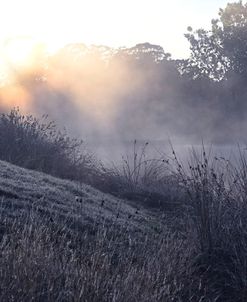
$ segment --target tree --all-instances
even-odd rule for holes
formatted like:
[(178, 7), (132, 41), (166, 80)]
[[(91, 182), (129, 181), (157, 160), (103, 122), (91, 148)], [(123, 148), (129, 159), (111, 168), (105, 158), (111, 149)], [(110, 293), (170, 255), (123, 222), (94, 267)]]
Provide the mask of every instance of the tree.
[[(224, 76), (228, 68), (228, 60), (226, 56), (225, 58), (222, 42), (219, 37), (217, 33), (213, 31), (213, 29), (209, 31), (202, 29), (197, 30), (193, 32), (192, 28), (188, 27), (188, 33), (184, 35), (190, 43), (191, 56), (188, 60), (184, 60), (180, 66), (181, 72), (188, 74), (190, 78), (195, 79), (202, 79), (207, 78), (215, 80), (221, 80)], [(217, 26), (217, 24), (214, 25)]]
[(171, 55), (170, 53), (166, 53), (162, 47), (161, 46), (148, 43), (141, 43), (129, 48), (120, 48), (116, 53), (117, 58), (121, 58), (134, 61), (137, 63), (144, 64), (142, 63), (148, 62), (152, 64), (155, 63), (160, 63), (171, 59)]
[(243, 4), (241, 0), (240, 2), (228, 4), (224, 11), (222, 8), (219, 13), (220, 17), (221, 26), (218, 26), (217, 30), (223, 46), (225, 55), (229, 61), (230, 71), (242, 76), (247, 77), (247, 4)]
[(212, 25), (210, 30), (198, 29), (200, 30), (193, 31), (191, 27), (188, 28), (188, 33), (184, 35), (188, 40), (190, 44), (191, 54), (190, 58), (182, 63), (180, 68), (181, 68), (182, 73), (188, 73), (192, 78), (205, 77), (215, 80), (220, 80), (229, 78), (237, 75), (243, 78), (247, 78), (247, 4), (243, 4), (242, 1), (239, 2), (227, 4), (226, 8), (219, 11), (219, 19), (212, 20)]

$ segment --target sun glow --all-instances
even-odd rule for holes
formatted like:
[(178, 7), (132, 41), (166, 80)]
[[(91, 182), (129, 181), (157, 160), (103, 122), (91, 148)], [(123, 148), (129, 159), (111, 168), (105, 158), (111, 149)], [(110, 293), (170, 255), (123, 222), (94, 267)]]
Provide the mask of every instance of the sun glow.
[[(45, 43), (49, 51), (54, 51), (67, 43), (80, 42), (87, 44), (97, 44), (106, 45), (114, 47), (127, 46), (133, 46), (138, 43), (147, 42), (164, 46), (166, 51), (173, 52), (169, 45), (176, 45), (177, 52), (185, 49), (187, 45), (183, 35), (187, 27), (191, 23), (192, 15), (185, 14), (185, 10), (192, 11), (186, 1), (182, 0), (171, 2), (160, 0), (103, 0), (21, 0), (0, 0), (0, 40), (15, 36), (29, 36)], [(11, 56), (15, 57), (14, 60), (20, 61), (23, 55), (13, 54), (11, 49)], [(177, 47), (179, 37), (181, 42), (179, 47)], [(196, 18), (196, 14), (193, 14), (193, 18)], [(174, 13), (176, 21), (174, 22)]]
[[(180, 0), (174, 1), (156, 0), (57, 0), (0, 0), (0, 43), (11, 37), (28, 36), (40, 42), (45, 43), (48, 51), (53, 52), (68, 43), (81, 42), (87, 44), (96, 44), (107, 45), (112, 47), (133, 46), (138, 43), (147, 42), (164, 46), (166, 52), (170, 52), (176, 56), (188, 52), (188, 45), (183, 36), (188, 25), (195, 27), (202, 27), (210, 21), (213, 16), (211, 12), (215, 13), (222, 3), (226, 2), (226, 0), (218, 0), (205, 2), (194, 0)], [(11, 47), (9, 55), (12, 61), (19, 63), (26, 60), (25, 43), (16, 47)], [(209, 10), (208, 14), (205, 13)]]
[(9, 65), (21, 66), (29, 64), (35, 45), (33, 40), (25, 37), (18, 37), (14, 38), (11, 38), (6, 40), (2, 46), (2, 47), (1, 51), (7, 63), (11, 64)]

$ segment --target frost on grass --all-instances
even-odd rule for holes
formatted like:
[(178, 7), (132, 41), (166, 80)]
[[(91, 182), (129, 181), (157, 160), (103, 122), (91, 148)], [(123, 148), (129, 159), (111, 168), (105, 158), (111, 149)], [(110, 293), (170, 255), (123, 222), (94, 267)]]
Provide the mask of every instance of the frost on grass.
[(0, 198), (2, 207), (9, 208), (9, 215), (14, 216), (18, 215), (18, 212), (27, 208), (37, 208), (41, 212), (47, 213), (50, 215), (61, 215), (74, 216), (82, 222), (87, 223), (90, 221), (93, 223), (115, 220), (120, 224), (128, 223), (129, 227), (139, 228), (141, 223), (146, 221), (146, 215), (148, 215), (145, 210), (137, 212), (137, 209), (124, 201), (108, 194), (103, 193), (95, 189), (88, 185), (82, 183), (63, 180), (38, 172), (24, 169), (2, 161), (0, 161)]

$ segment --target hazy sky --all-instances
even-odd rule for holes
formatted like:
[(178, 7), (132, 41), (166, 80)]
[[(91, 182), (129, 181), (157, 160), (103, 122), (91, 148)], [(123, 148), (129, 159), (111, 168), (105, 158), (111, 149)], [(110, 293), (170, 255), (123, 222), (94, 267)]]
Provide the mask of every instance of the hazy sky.
[(175, 58), (188, 55), (188, 45), (183, 35), (186, 31), (187, 26), (191, 25), (194, 28), (210, 26), (210, 22), (212, 18), (216, 18), (220, 7), (224, 8), (229, 1), (225, 0), (121, 0), (0, 0), (0, 41), (4, 41), (7, 37), (28, 36), (38, 40), (44, 40), (51, 50), (70, 42), (83, 42), (87, 44), (102, 44), (116, 47), (123, 46), (131, 46), (141, 42), (148, 42), (162, 45), (167, 52), (171, 52)]

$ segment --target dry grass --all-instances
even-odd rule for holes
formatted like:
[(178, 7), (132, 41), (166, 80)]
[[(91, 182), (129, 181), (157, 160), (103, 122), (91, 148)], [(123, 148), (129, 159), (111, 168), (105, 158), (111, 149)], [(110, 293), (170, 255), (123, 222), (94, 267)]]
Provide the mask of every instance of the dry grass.
[[(139, 147), (135, 140), (132, 154), (124, 157), (121, 163), (110, 168), (95, 169), (90, 166), (91, 182), (106, 191), (134, 200), (130, 203), (100, 192), (86, 185), (65, 180), (60, 180), (41, 173), (25, 170), (0, 161), (0, 179), (0, 301), (139, 301), (246, 302), (247, 296), (247, 155), (245, 150), (239, 149), (239, 153), (234, 162), (218, 156), (203, 146), (199, 152), (192, 149), (189, 164), (182, 163), (173, 149), (170, 157), (163, 156), (157, 159), (147, 158), (148, 143)], [(73, 164), (71, 156), (78, 146), (63, 138), (53, 141), (55, 133), (49, 139), (46, 134), (50, 126), (42, 125), (34, 119), (19, 116), (17, 112), (13, 112), (8, 116), (3, 115), (0, 119), (0, 129), (2, 134), (0, 148), (5, 159), (30, 168), (46, 171), (45, 164), (49, 168), (46, 172), (70, 178), (55, 168), (63, 155)], [(55, 154), (53, 165), (49, 167), (50, 157), (40, 169), (39, 157), (27, 148), (37, 143), (44, 154), (58, 143), (61, 153)], [(86, 167), (82, 161), (82, 166), (75, 161), (74, 179), (83, 180), (80, 168)], [(168, 205), (172, 209), (177, 206), (180, 211), (173, 211), (171, 215), (167, 215)], [(65, 153), (69, 146), (75, 147), (72, 153)], [(31, 167), (30, 155), (38, 165)], [(150, 207), (157, 207), (156, 211), (150, 211)], [(63, 173), (69, 168), (65, 163)], [(133, 203), (142, 209), (137, 210)], [(21, 150), (19, 156), (17, 150)]]
[[(83, 211), (74, 213), (74, 200), (71, 204), (71, 214), (68, 206), (64, 207), (68, 201), (63, 200), (61, 210), (58, 206), (56, 211), (40, 211), (41, 204), (37, 203), (31, 207), (20, 208), (19, 215), (5, 215), (12, 212), (7, 202), (9, 197), (1, 203), (0, 280), (0, 301), (180, 301), (237, 301), (241, 302), (246, 301), (247, 293), (246, 274), (247, 237), (246, 176), (246, 157), (244, 153), (240, 154), (238, 165), (233, 165), (225, 159), (209, 155), (203, 147), (201, 153), (193, 152), (189, 166), (183, 166), (173, 151), (173, 164), (166, 163), (184, 194), (185, 211), (183, 217), (177, 218), (174, 211), (173, 219), (156, 215), (156, 220), (144, 219), (145, 213), (137, 219), (127, 214), (125, 220), (121, 219), (116, 212), (107, 218), (98, 220), (97, 216), (91, 216), (91, 222), (80, 223), (85, 219)], [(72, 189), (74, 184), (63, 180), (65, 187)], [(58, 180), (46, 178), (61, 188)], [(106, 216), (110, 204), (104, 209)], [(87, 209), (86, 203), (81, 209)], [(97, 208), (92, 207), (92, 213)], [(132, 211), (130, 205), (128, 213)], [(62, 195), (57, 194), (56, 198)]]
[(88, 229), (82, 233), (72, 232), (65, 226), (71, 222), (64, 220), (64, 227), (57, 223), (54, 217), (52, 222), (44, 216), (42, 217), (34, 209), (10, 221), (4, 219), (1, 226), (5, 228), (5, 233), (1, 239), (0, 246), (0, 301), (7, 301), (119, 301), (177, 301), (184, 291), (184, 281), (189, 259), (193, 251), (188, 241), (177, 237), (168, 231), (159, 236), (131, 233), (127, 226), (118, 228), (113, 224), (103, 224), (93, 229)]
[(204, 291), (205, 301), (245, 301), (247, 298), (247, 285), (246, 281), (247, 271), (246, 261), (247, 257), (247, 239), (246, 235), (247, 209), (247, 193), (246, 186), (247, 164), (247, 156), (246, 151), (240, 151), (234, 164), (225, 158), (216, 156), (206, 151), (203, 145), (200, 152), (192, 150), (190, 163), (186, 167), (179, 161), (173, 149), (173, 161), (175, 164), (175, 172), (178, 182), (185, 192), (185, 201), (190, 209), (191, 224), (190, 229), (196, 231), (196, 239), (195, 243), (198, 248), (197, 255), (193, 262), (194, 274), (194, 280), (200, 280), (201, 288), (200, 292)]
[(180, 188), (177, 184), (177, 182), (167, 165), (167, 159), (163, 155), (156, 158), (150, 156), (148, 151), (149, 143), (141, 143), (135, 140), (132, 145), (132, 151), (122, 156), (122, 160), (118, 163), (114, 163), (109, 167), (103, 167), (101, 175), (103, 180), (99, 188), (112, 194), (140, 203), (149, 208), (157, 208), (162, 210), (175, 207), (180, 200)]

